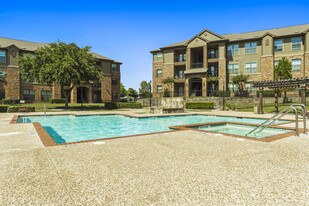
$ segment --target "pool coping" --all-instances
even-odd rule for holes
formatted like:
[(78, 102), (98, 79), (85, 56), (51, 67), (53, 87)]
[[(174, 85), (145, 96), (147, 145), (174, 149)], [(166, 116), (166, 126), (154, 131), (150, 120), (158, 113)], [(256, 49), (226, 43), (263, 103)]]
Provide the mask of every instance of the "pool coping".
[[(147, 133), (132, 135), (115, 137), (95, 139), (89, 140), (78, 141), (65, 143), (56, 143), (55, 141), (47, 132), (41, 125), (39, 122), (32, 122), (32, 124), (36, 130), (36, 131), (42, 142), (45, 147), (55, 146), (59, 146), (77, 144), (91, 142), (119, 139), (123, 138), (140, 136), (158, 134), (174, 132), (190, 130), (202, 132), (207, 133), (211, 133), (222, 134), (228, 136), (233, 136), (239, 138), (261, 141), (257, 138), (253, 138), (223, 133), (214, 132), (190, 128), (186, 127), (196, 125), (198, 126), (202, 124), (217, 124), (220, 122), (205, 123), (184, 125), (170, 126), (169, 128), (173, 129), (176, 127), (178, 128), (172, 131), (167, 131), (151, 133)], [(65, 115), (80, 116), (108, 115), (121, 115), (134, 118), (147, 118), (156, 117), (177, 116), (201, 115), (210, 116), (214, 116), (235, 117), (239, 118), (262, 119), (266, 119), (261, 117), (251, 117), (228, 115), (212, 115), (208, 114), (188, 113), (167, 114), (149, 115), (141, 116), (128, 114), (116, 113), (94, 114), (81, 114), (70, 113), (66, 114), (48, 114), (44, 115), (40, 114), (22, 114), (14, 115), (9, 124), (16, 124), (19, 117), (36, 116), (61, 116)], [(277, 137), (278, 135), (274, 135), (275, 137), (271, 138), (266, 140), (267, 137), (260, 139), (266, 139), (261, 142), (270, 142), (275, 140), (284, 138), (285, 137), (292, 136), (296, 132), (291, 132), (289, 133), (285, 133), (281, 134)], [(295, 120), (287, 119), (281, 119), (279, 120), (289, 121), (289, 122), (277, 124), (275, 125), (280, 127), (280, 125), (289, 124), (295, 122)], [(259, 126), (258, 124), (254, 124), (240, 123), (240, 124), (252, 126)], [(295, 130), (295, 128), (287, 127), (283, 127), (286, 129), (290, 129)], [(299, 129), (299, 131), (303, 132), (303, 129)], [(228, 122), (233, 124), (236, 122)], [(298, 122), (302, 122), (299, 119)], [(287, 136), (285, 135), (290, 134)]]
[[(295, 128), (289, 127), (284, 127), (276, 125), (271, 125), (267, 127), (271, 128), (280, 129), (293, 130), (293, 131), (275, 135), (269, 136), (262, 138), (256, 138), (238, 135), (230, 134), (226, 133), (216, 132), (206, 130), (202, 130), (194, 128), (193, 127), (208, 125), (225, 124), (234, 124), (250, 126), (259, 126), (259, 124), (244, 123), (236, 122), (221, 121), (219, 122), (203, 123), (184, 125), (172, 126), (168, 127), (172, 129), (177, 129), (181, 131), (186, 130), (191, 130), (200, 132), (204, 133), (217, 134), (222, 134), (222, 135), (245, 139), (258, 141), (263, 142), (270, 142), (281, 139), (287, 137), (296, 135), (296, 133)], [(304, 129), (300, 128), (299, 129), (299, 133), (305, 132), (304, 131)]]

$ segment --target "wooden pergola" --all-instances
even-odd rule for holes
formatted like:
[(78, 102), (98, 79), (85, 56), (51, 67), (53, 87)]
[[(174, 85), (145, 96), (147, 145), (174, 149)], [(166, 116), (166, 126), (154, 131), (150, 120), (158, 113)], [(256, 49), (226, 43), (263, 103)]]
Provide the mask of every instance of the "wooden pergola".
[(300, 88), (301, 90), (301, 104), (307, 105), (306, 104), (306, 88), (309, 84), (309, 77), (306, 77), (302, 78), (286, 79), (280, 80), (260, 81), (256, 81), (252, 82), (252, 86), (258, 88), (259, 88), (259, 99), (260, 97), (259, 106), (259, 113), (263, 113), (263, 92), (264, 88), (274, 89), (275, 91), (275, 104), (276, 112), (278, 112), (278, 101), (279, 89), (294, 88)]

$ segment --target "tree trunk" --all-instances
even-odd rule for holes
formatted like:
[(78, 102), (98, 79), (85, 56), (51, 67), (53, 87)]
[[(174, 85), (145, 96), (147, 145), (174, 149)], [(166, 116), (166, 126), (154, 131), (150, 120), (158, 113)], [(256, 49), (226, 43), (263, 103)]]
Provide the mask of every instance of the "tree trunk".
[(283, 104), (286, 103), (287, 103), (287, 91), (284, 91)]
[(264, 113), (263, 110), (263, 88), (260, 88), (259, 93), (259, 112), (257, 113), (262, 114)]
[(75, 85), (71, 86), (71, 87), (68, 91), (67, 89), (67, 93), (64, 89), (64, 85), (61, 85), (61, 91), (65, 97), (65, 110), (69, 109), (68, 108), (69, 95), (71, 92), (74, 86)]

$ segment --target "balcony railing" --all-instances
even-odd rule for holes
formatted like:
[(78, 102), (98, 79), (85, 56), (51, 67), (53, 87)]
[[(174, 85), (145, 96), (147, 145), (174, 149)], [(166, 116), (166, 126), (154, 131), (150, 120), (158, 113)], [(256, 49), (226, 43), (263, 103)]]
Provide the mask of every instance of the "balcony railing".
[(208, 59), (213, 59), (218, 58), (218, 53), (217, 52), (215, 53), (208, 53)]
[(173, 77), (177, 80), (181, 80), (185, 78), (184, 75), (176, 75)]
[(183, 91), (184, 92), (175, 91), (175, 95), (173, 96), (178, 97), (184, 97), (185, 96), (185, 92)]
[(197, 63), (192, 63), (192, 68), (203, 68), (203, 62), (195, 62)]
[(218, 70), (214, 70), (216, 71), (209, 71), (208, 74), (209, 77), (218, 77)]
[(202, 96), (202, 90), (197, 90), (193, 89), (195, 90), (190, 90), (190, 96)]
[(175, 62), (185, 62), (186, 60), (186, 54), (182, 54), (175, 56)]

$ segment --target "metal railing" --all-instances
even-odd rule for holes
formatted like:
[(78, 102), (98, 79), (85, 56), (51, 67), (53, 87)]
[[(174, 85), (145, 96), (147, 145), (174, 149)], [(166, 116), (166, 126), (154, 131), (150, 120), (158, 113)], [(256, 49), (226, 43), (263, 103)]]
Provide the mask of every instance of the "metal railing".
[(202, 68), (203, 66), (203, 62), (195, 62), (197, 63), (192, 63), (192, 68)]
[(254, 132), (255, 134), (260, 132), (262, 131), (271, 125), (279, 119), (288, 113), (292, 110), (294, 110), (295, 111), (296, 135), (299, 136), (298, 125), (298, 109), (301, 109), (303, 117), (303, 120), (304, 134), (307, 134), (306, 127), (306, 106), (303, 104), (293, 104), (287, 107), (286, 107), (278, 113), (268, 119), (259, 126), (252, 130), (248, 133), (245, 135), (247, 136), (250, 134)]

